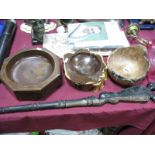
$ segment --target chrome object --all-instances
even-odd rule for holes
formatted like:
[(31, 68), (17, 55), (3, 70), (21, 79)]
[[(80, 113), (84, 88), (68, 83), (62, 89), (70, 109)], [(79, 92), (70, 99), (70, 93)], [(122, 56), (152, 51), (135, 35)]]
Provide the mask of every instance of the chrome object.
[(126, 30), (126, 35), (128, 38), (129, 39), (135, 40), (136, 41), (142, 45), (147, 46), (147, 47), (152, 45), (152, 42), (143, 38), (139, 37), (139, 34), (138, 34), (140, 30), (140, 26), (138, 24), (134, 23), (133, 25), (133, 23), (129, 25)]

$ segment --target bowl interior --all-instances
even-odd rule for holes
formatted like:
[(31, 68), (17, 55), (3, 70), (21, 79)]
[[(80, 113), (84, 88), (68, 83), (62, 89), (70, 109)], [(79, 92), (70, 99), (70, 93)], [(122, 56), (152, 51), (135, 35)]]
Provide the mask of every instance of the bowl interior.
[(138, 50), (129, 49), (125, 50), (123, 49), (119, 49), (118, 51), (114, 53), (109, 57), (108, 64), (108, 68), (114, 72), (118, 75), (127, 79), (138, 79), (144, 76), (145, 76), (146, 72), (148, 71), (149, 63), (144, 55), (140, 54)]
[(80, 74), (88, 76), (86, 75), (92, 75), (99, 71), (99, 70), (101, 66), (100, 62), (96, 56), (88, 53), (78, 53), (78, 54), (71, 57), (69, 64), (72, 70), (73, 70)]
[(52, 73), (54, 69), (54, 61), (52, 57), (47, 53), (39, 50), (32, 50), (30, 51), (22, 52), (13, 57), (10, 61), (7, 66), (7, 73), (9, 78), (14, 82), (26, 85), (39, 84), (47, 79)]

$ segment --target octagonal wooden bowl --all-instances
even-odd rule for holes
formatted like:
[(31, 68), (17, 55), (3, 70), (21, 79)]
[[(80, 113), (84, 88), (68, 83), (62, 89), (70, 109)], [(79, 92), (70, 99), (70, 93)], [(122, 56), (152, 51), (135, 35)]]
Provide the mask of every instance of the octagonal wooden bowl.
[(1, 71), (1, 79), (8, 88), (15, 94), (18, 99), (40, 99), (44, 98), (61, 85), (61, 74), (60, 69), (59, 58), (54, 54), (46, 49), (42, 48), (34, 48), (30, 49), (25, 49), (19, 52), (13, 56), (8, 58), (4, 60)]

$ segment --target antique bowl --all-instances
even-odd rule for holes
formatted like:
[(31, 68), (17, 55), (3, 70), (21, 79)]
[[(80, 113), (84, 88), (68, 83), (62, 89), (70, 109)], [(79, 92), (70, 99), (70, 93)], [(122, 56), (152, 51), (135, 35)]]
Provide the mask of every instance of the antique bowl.
[(18, 99), (40, 99), (45, 97), (48, 95), (58, 87), (61, 85), (61, 74), (60, 69), (59, 58), (54, 54), (46, 49), (42, 48), (34, 48), (30, 49), (25, 49), (19, 52), (13, 56), (8, 58), (4, 60), (1, 71), (1, 79), (8, 88), (15, 94)]
[(94, 54), (85, 49), (80, 49), (82, 50), (77, 51), (73, 54), (69, 53), (64, 56), (64, 69), (66, 78), (68, 79), (73, 86), (82, 90), (100, 90), (103, 85), (106, 78), (106, 66), (101, 56), (96, 54)]
[(133, 46), (129, 47), (116, 49), (108, 58), (107, 63), (108, 72), (111, 78), (116, 82), (124, 86), (130, 86), (135, 84), (144, 79), (146, 76), (150, 66), (149, 62), (146, 56), (147, 51), (145, 47), (139, 46)]

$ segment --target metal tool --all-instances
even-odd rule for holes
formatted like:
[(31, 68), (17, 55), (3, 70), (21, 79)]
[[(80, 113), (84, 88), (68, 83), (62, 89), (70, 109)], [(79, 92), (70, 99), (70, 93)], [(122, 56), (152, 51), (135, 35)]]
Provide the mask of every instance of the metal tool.
[(146, 86), (148, 87), (140, 86), (135, 86), (127, 88), (117, 93), (109, 92), (102, 92), (99, 96), (99, 98), (93, 97), (93, 96), (76, 100), (66, 100), (50, 102), (40, 103), (35, 103), (23, 105), (16, 106), (2, 107), (0, 109), (0, 114), (9, 113), (19, 112), (34, 111), (39, 110), (56, 109), (65, 108), (76, 107), (95, 106), (99, 106), (103, 105), (107, 103), (114, 104), (121, 102), (136, 102), (145, 103), (149, 101), (150, 99), (155, 102), (155, 96), (152, 92), (154, 89), (155, 91), (155, 83), (151, 83)]
[(140, 29), (140, 26), (138, 24), (134, 23), (133, 23), (129, 25), (126, 30), (126, 36), (130, 39), (135, 40), (139, 43), (145, 46), (151, 46), (152, 44), (152, 42), (143, 38), (139, 37), (138, 32), (139, 34)]

